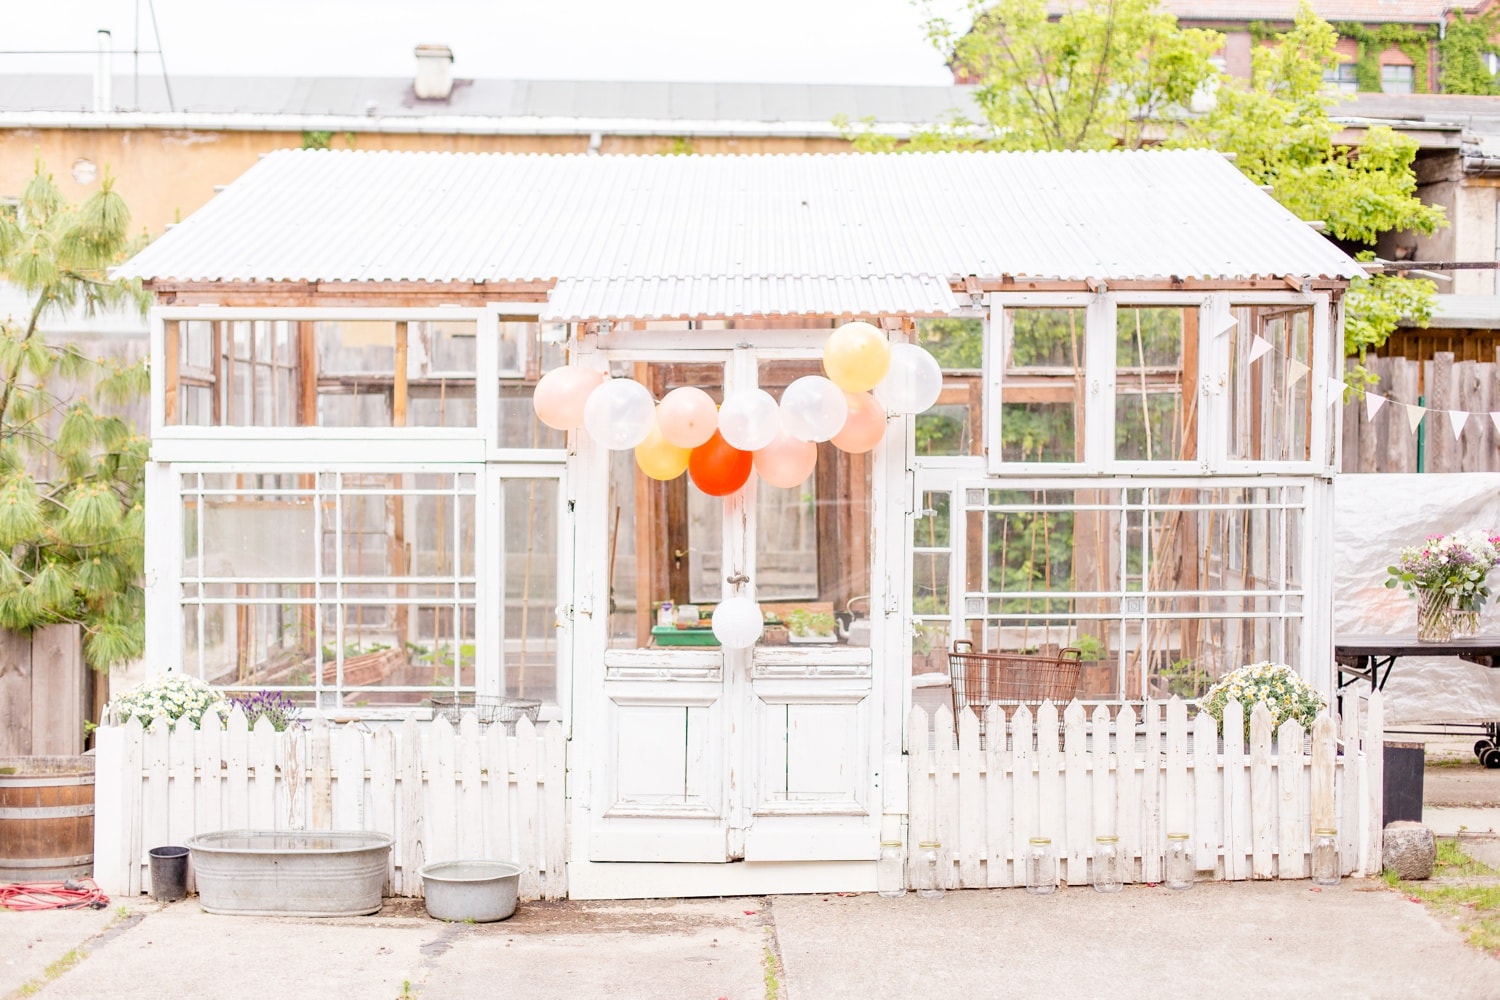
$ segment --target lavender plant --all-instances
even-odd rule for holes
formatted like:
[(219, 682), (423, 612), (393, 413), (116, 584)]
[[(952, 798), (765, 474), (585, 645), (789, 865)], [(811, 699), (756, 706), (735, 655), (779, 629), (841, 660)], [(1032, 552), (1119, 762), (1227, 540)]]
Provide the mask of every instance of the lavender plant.
[(230, 710), (236, 705), (244, 712), (248, 728), (253, 729), (260, 718), (266, 718), (276, 732), (283, 731), (298, 723), (298, 709), (292, 698), (283, 692), (262, 690), (246, 694), (236, 694), (229, 697)]

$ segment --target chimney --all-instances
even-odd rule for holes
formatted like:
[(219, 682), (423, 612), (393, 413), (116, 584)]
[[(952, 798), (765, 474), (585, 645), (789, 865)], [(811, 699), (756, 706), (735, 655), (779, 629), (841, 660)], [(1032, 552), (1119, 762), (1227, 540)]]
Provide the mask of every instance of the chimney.
[(416, 46), (417, 71), (414, 83), (415, 96), (422, 100), (448, 100), (454, 87), (452, 71), (453, 55), (449, 46), (424, 44)]
[(113, 110), (112, 90), (111, 33), (104, 28), (97, 31), (98, 51), (94, 81), (93, 111), (106, 113)]

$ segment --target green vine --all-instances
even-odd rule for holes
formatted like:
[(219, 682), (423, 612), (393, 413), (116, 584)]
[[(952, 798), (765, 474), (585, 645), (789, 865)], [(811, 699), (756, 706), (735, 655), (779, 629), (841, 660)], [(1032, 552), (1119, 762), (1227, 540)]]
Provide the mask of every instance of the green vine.
[(1456, 12), (1439, 44), (1439, 77), (1441, 92), (1449, 94), (1500, 95), (1500, 83), (1486, 65), (1485, 55), (1500, 54), (1500, 44), (1495, 41), (1500, 32), (1500, 8), (1492, 10), (1469, 21), (1461, 12)]
[(1353, 39), (1357, 45), (1355, 69), (1358, 90), (1362, 92), (1380, 92), (1382, 88), (1380, 56), (1386, 49), (1394, 46), (1410, 59), (1414, 68), (1414, 93), (1428, 93), (1427, 71), (1430, 45), (1437, 37), (1436, 27), (1420, 28), (1399, 24), (1381, 24), (1372, 26), (1354, 22), (1335, 22), (1334, 26), (1341, 36)]

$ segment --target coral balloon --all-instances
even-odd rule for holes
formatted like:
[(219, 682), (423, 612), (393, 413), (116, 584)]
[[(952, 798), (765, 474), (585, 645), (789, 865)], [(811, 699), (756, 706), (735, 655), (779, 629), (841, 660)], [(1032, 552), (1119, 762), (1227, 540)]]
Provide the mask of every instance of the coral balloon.
[(842, 429), (831, 439), (831, 443), (844, 452), (856, 454), (868, 452), (884, 437), (886, 426), (886, 414), (878, 401), (868, 392), (846, 394), (849, 407), (848, 417)]
[(783, 393), (781, 404), (782, 429), (799, 440), (817, 442), (828, 440), (838, 433), (848, 416), (848, 404), (843, 391), (828, 379), (821, 376), (805, 376), (792, 382)]
[(761, 479), (771, 486), (786, 489), (793, 488), (805, 482), (815, 469), (817, 458), (817, 445), (795, 438), (783, 430), (771, 444), (754, 453), (754, 467)]
[(931, 407), (937, 400), (942, 388), (942, 372), (937, 362), (926, 350), (912, 344), (898, 344), (893, 347), (889, 372), (874, 392), (876, 396), (891, 412), (910, 414), (920, 413)]
[(747, 481), (753, 466), (752, 453), (731, 447), (717, 430), (706, 443), (692, 450), (689, 458), (688, 471), (692, 482), (703, 492), (711, 496), (726, 496), (741, 488)]
[(773, 441), (780, 429), (780, 411), (775, 399), (767, 392), (759, 388), (739, 391), (725, 400), (718, 413), (718, 427), (726, 442), (734, 447), (747, 451), (756, 451)]
[(541, 377), (534, 391), (533, 406), (538, 418), (549, 427), (560, 430), (571, 430), (583, 425), (583, 410), (589, 395), (604, 381), (604, 373), (598, 370), (572, 366), (554, 368)]
[(673, 444), (665, 438), (660, 426), (654, 426), (644, 441), (635, 447), (634, 453), (637, 465), (645, 475), (653, 479), (663, 481), (674, 479), (679, 476), (687, 469), (691, 450)]
[(712, 616), (712, 629), (715, 636), (725, 648), (742, 649), (752, 647), (763, 633), (764, 623), (761, 609), (758, 604), (745, 597), (736, 596), (719, 603)]
[(869, 323), (853, 322), (836, 329), (825, 344), (823, 355), (823, 367), (830, 380), (847, 392), (863, 392), (872, 389), (886, 375), (891, 359), (891, 349), (884, 334)]
[(617, 378), (605, 382), (590, 394), (584, 408), (584, 425), (593, 439), (611, 450), (631, 450), (644, 441), (654, 426), (655, 418), (655, 405), (650, 393), (644, 386), (629, 379)]
[(692, 449), (706, 442), (712, 435), (717, 425), (717, 408), (711, 396), (702, 389), (691, 386), (682, 386), (668, 392), (657, 407), (657, 423), (665, 440), (680, 448)]

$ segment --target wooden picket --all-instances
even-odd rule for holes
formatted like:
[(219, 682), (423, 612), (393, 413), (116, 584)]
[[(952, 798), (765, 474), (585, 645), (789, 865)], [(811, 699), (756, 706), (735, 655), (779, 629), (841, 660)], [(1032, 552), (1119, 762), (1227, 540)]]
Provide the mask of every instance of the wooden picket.
[(1273, 730), (1271, 713), (1260, 705), (1251, 713), (1248, 746), (1240, 706), (1230, 703), (1221, 741), (1215, 721), (1202, 712), (1190, 721), (1185, 702), (1146, 702), (1139, 718), (1129, 705), (1112, 718), (1105, 706), (1095, 706), (1091, 718), (1077, 701), (1064, 708), (1061, 730), (1056, 707), (1044, 702), (1035, 716), (1024, 705), (1008, 720), (1000, 706), (988, 706), (983, 725), (965, 708), (956, 721), (945, 706), (931, 718), (918, 706), (911, 711), (908, 733), (932, 735), (932, 743), (912, 739), (909, 756), (909, 828), (913, 841), (939, 839), (949, 887), (979, 888), (1024, 884), (1024, 871), (1017, 861), (1032, 836), (1050, 836), (1064, 883), (1086, 885), (1096, 836), (1117, 835), (1128, 881), (1160, 882), (1167, 834), (1188, 833), (1201, 877), (1228, 880), (1307, 878), (1313, 830), (1337, 828), (1343, 874), (1370, 875), (1380, 871), (1383, 723), (1380, 693), (1366, 700), (1363, 726), (1355, 712), (1342, 719), (1342, 738), (1335, 719), (1322, 712), (1312, 727), (1310, 745), (1302, 726), (1292, 720)]
[(537, 727), (522, 719), (514, 736), (497, 726), (481, 727), (472, 714), (462, 720), (457, 734), (444, 718), (423, 726), (410, 719), (399, 726), (332, 725), (316, 716), (303, 728), (278, 733), (262, 718), (251, 732), (237, 707), (223, 727), (213, 718), (202, 729), (168, 728), (164, 719), (145, 729), (137, 719), (97, 730), (96, 753), (95, 879), (111, 895), (133, 895), (149, 890), (149, 848), (181, 843), (193, 834), (234, 829), (287, 830), (375, 830), (394, 837), (387, 888), (392, 895), (421, 896), (422, 886), (416, 870), (429, 861), (464, 858), (509, 860), (523, 867), (519, 893), (528, 898), (566, 897), (564, 765), (565, 737), (559, 722)]

